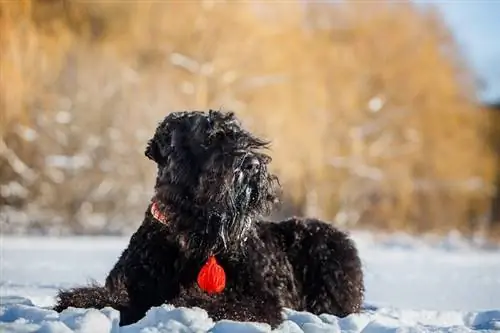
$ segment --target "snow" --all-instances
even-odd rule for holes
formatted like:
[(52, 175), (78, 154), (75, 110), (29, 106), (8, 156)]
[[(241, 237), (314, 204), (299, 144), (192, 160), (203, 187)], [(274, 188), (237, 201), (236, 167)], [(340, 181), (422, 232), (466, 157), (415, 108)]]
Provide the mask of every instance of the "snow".
[(200, 67), (201, 67), (199, 63), (195, 59), (191, 58), (188, 56), (178, 53), (172, 53), (170, 56), (170, 62), (174, 65), (182, 68), (190, 72), (191, 73), (198, 73)]
[(73, 170), (82, 168), (86, 168), (91, 166), (91, 162), (90, 158), (86, 155), (75, 155), (71, 156), (59, 155), (50, 155), (45, 158), (45, 162), (47, 166), (59, 168), (64, 169)]
[(72, 114), (66, 111), (58, 111), (55, 118), (56, 122), (57, 122), (61, 124), (68, 124), (71, 122), (72, 118)]
[(17, 128), (17, 133), (25, 140), (31, 142), (35, 141), (38, 137), (38, 135), (37, 131), (29, 127), (20, 125), (17, 125), (16, 130)]
[[(351, 332), (491, 332), (500, 331), (500, 251), (498, 247), (479, 245), (465, 240), (455, 233), (443, 238), (429, 236), (418, 238), (403, 234), (377, 235), (366, 232), (354, 232), (353, 236), (360, 251), (366, 276), (366, 303), (363, 311), (341, 319), (329, 314), (315, 315), (288, 309), (284, 310), (284, 323), (275, 331), (288, 333)], [(0, 299), (0, 332), (10, 332), (65, 333), (69, 332), (92, 333), (110, 332), (120, 333), (201, 332), (225, 333), (230, 332), (271, 332), (268, 324), (235, 322), (226, 320), (215, 322), (200, 308), (176, 308), (167, 304), (151, 309), (143, 319), (132, 325), (119, 327), (119, 312), (113, 309), (68, 309), (59, 314), (49, 309), (54, 303), (54, 296), (59, 288), (84, 284), (91, 280), (103, 281), (107, 273), (128, 242), (127, 237), (70, 237), (66, 238), (3, 236), (1, 240)]]
[(373, 98), (369, 100), (368, 105), (369, 109), (372, 113), (376, 113), (380, 111), (382, 108), (384, 104), (384, 99), (380, 97), (373, 97)]

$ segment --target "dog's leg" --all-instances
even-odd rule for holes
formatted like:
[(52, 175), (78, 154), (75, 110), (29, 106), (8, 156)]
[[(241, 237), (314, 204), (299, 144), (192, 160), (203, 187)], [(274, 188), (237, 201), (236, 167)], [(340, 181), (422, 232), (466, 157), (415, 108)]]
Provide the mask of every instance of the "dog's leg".
[(104, 287), (94, 283), (89, 286), (76, 288), (65, 290), (60, 290), (56, 298), (57, 302), (53, 309), (58, 312), (60, 312), (70, 307), (79, 308), (87, 308), (102, 309), (106, 307), (110, 307), (120, 312), (120, 326), (128, 325), (134, 323), (142, 318), (150, 307), (147, 305), (142, 305), (131, 300), (125, 285), (122, 281), (116, 278), (116, 276), (112, 276), (112, 278), (108, 278)]
[(260, 295), (256, 297), (243, 296), (239, 294), (234, 294), (230, 292), (212, 296), (206, 294), (202, 292), (190, 289), (189, 293), (183, 290), (178, 297), (168, 302), (177, 307), (198, 307), (204, 309), (214, 321), (225, 320), (231, 320), (245, 322), (259, 322), (269, 324), (273, 329), (278, 327), (283, 321), (282, 309), (276, 298), (270, 295)]
[(354, 243), (346, 234), (330, 225), (314, 219), (303, 221), (291, 219), (275, 225), (276, 237), (284, 240), (285, 247), (284, 249), (294, 269), (296, 279), (301, 282), (302, 287), (303, 305), (304, 310), (317, 314), (327, 313), (342, 317), (361, 311), (364, 294), (364, 285), (361, 261)]
[[(110, 307), (120, 311), (120, 326), (131, 324), (142, 318), (151, 306), (147, 297), (141, 303), (142, 290), (135, 288), (129, 288), (129, 286), (139, 279), (144, 281), (144, 285), (150, 285), (151, 275), (144, 272), (144, 267), (135, 263), (141, 262), (142, 252), (134, 250), (138, 247), (136, 241), (142, 237), (145, 228), (143, 224), (133, 236), (129, 245), (123, 252), (107, 276), (104, 287), (94, 282), (88, 286), (75, 288), (66, 290), (61, 290), (56, 297), (57, 302), (53, 309), (58, 312), (60, 312), (69, 307), (82, 308), (90, 308), (101, 309), (105, 307)], [(145, 265), (147, 260), (142, 260)], [(132, 277), (136, 277), (135, 281)]]
[(128, 303), (128, 296), (125, 289), (118, 289), (114, 291), (110, 291), (108, 288), (95, 284), (85, 287), (75, 288), (67, 290), (60, 290), (56, 298), (57, 299), (57, 303), (54, 308), (55, 311), (60, 312), (69, 307), (80, 308), (90, 308), (101, 309), (105, 307), (111, 307), (120, 311), (126, 307)]

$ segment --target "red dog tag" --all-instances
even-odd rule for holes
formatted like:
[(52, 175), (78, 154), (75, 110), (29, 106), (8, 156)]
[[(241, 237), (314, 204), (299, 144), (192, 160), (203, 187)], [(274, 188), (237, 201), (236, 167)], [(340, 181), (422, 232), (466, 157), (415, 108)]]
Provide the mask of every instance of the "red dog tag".
[(206, 292), (210, 294), (216, 293), (220, 293), (225, 287), (226, 279), (226, 275), (224, 269), (218, 264), (216, 259), (214, 256), (210, 256), (207, 261), (201, 269), (198, 275), (197, 281), (200, 288)]

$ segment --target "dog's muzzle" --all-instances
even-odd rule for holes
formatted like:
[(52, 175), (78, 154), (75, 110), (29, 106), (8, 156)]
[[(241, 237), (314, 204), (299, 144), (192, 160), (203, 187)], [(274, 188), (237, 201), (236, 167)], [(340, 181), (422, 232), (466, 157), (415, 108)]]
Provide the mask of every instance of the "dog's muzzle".
[(235, 172), (234, 179), (235, 197), (237, 205), (242, 210), (246, 209), (251, 199), (252, 195), (257, 189), (256, 185), (261, 167), (260, 161), (256, 157), (252, 156), (247, 156), (242, 162), (240, 167)]
[(246, 158), (245, 158), (240, 168), (236, 170), (235, 175), (235, 184), (238, 188), (242, 186), (244, 182), (249, 182), (247, 181), (250, 180), (245, 178), (250, 178), (254, 176), (259, 172), (260, 168), (260, 164), (259, 160), (255, 157), (248, 157)]
[(239, 167), (234, 172), (233, 184), (234, 188), (233, 197), (231, 201), (232, 207), (229, 214), (222, 214), (224, 223), (221, 224), (219, 233), (225, 248), (229, 242), (239, 242), (245, 240), (247, 232), (251, 226), (251, 219), (247, 216), (249, 207), (251, 206), (251, 202), (257, 198), (258, 185), (261, 169), (261, 164), (258, 158), (251, 156), (247, 156), (239, 165)]
[(249, 157), (244, 160), (242, 167), (245, 172), (249, 175), (252, 176), (259, 172), (260, 164), (259, 160), (255, 157)]

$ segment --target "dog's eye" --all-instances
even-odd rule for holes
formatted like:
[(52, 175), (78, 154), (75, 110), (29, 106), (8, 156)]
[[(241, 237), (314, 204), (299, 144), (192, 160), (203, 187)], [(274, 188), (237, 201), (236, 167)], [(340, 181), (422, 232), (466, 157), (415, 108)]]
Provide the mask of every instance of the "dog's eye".
[(248, 152), (244, 150), (235, 150), (234, 153), (235, 156), (242, 156), (247, 154)]
[(224, 132), (220, 131), (217, 131), (208, 137), (208, 141), (209, 145), (216, 144), (221, 141), (225, 138), (225, 136)]

